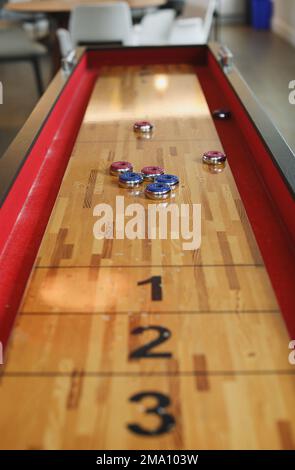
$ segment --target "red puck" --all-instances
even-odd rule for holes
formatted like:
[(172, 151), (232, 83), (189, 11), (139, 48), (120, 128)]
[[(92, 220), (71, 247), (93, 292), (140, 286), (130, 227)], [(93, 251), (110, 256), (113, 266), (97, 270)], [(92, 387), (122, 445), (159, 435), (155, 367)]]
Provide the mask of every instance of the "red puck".
[(144, 133), (148, 133), (152, 132), (154, 126), (149, 122), (147, 121), (138, 121), (137, 123), (136, 121), (133, 127), (134, 131), (137, 132)]
[(224, 163), (226, 160), (226, 156), (223, 152), (219, 151), (209, 151), (203, 154), (203, 160), (205, 163), (214, 165)]
[(133, 171), (133, 166), (130, 162), (124, 161), (116, 161), (118, 162), (113, 162), (110, 167), (110, 174), (116, 176), (126, 172)]
[(159, 176), (163, 174), (164, 174), (164, 169), (158, 166), (149, 166), (142, 168), (141, 172), (145, 180), (152, 181), (156, 178), (155, 177)]

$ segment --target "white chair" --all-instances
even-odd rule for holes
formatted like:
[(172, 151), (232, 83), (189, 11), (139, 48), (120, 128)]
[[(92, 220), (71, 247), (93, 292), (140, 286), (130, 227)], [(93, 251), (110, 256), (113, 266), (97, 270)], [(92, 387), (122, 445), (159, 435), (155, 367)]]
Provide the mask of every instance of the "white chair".
[[(70, 21), (70, 27), (71, 33), (67, 30), (62, 28), (57, 30), (57, 35), (61, 54), (63, 58), (67, 57), (70, 52), (80, 43), (101, 43), (121, 41), (124, 45), (134, 46), (147, 45), (156, 45), (167, 44), (175, 16), (175, 11), (171, 9), (161, 10), (146, 14), (140, 23), (129, 30), (129, 25), (125, 36), (118, 34), (118, 27), (112, 22), (118, 18), (114, 16), (109, 17), (107, 24), (107, 32), (100, 27), (99, 25), (102, 20), (101, 14), (102, 10), (102, 6), (83, 6), (75, 9)], [(89, 14), (94, 19), (91, 23), (87, 22)], [(83, 14), (83, 19), (81, 23), (80, 21), (81, 9)], [(84, 21), (88, 25), (85, 33), (84, 26)], [(111, 5), (107, 5), (109, 13)], [(80, 12), (76, 13), (77, 9)]]
[(166, 10), (161, 10), (151, 13), (146, 14), (143, 18), (140, 24), (134, 27), (134, 39), (133, 41), (134, 45), (156, 45), (167, 44), (168, 42), (172, 27), (176, 12), (171, 9), (164, 9)]
[(128, 45), (132, 44), (132, 22), (130, 8), (126, 2), (120, 2), (116, 3), (95, 5), (78, 5), (72, 12), (70, 18), (69, 27), (71, 39), (74, 47), (85, 44), (112, 43), (119, 43), (124, 45)]
[(174, 21), (171, 33), (169, 39), (169, 44), (204, 44), (208, 42), (217, 4), (216, 0), (187, 0), (182, 16)]

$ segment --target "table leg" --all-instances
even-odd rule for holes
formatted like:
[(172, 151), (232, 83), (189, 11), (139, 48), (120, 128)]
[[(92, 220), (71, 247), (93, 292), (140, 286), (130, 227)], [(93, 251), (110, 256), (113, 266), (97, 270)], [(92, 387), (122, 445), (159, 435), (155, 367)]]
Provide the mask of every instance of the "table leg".
[(52, 77), (54, 77), (59, 70), (61, 65), (61, 57), (59, 44), (58, 39), (56, 32), (58, 28), (68, 28), (69, 18), (69, 13), (65, 12), (54, 14), (55, 15), (50, 15), (49, 19), (50, 23), (50, 48), (52, 63)]

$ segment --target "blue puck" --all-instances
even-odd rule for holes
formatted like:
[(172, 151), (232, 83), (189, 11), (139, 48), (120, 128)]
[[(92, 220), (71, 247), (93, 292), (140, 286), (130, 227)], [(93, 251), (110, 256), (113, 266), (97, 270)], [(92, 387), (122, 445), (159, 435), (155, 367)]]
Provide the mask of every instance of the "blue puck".
[(149, 198), (155, 200), (161, 200), (169, 198), (171, 193), (171, 189), (169, 185), (162, 183), (157, 182), (147, 185), (147, 186), (145, 190), (145, 195)]
[(143, 176), (139, 173), (129, 172), (128, 172), (121, 174), (119, 177), (119, 186), (125, 188), (131, 188), (136, 187), (143, 183)]
[(175, 175), (168, 174), (164, 174), (159, 176), (158, 175), (155, 179), (155, 182), (168, 185), (171, 189), (175, 189), (179, 184), (179, 178)]

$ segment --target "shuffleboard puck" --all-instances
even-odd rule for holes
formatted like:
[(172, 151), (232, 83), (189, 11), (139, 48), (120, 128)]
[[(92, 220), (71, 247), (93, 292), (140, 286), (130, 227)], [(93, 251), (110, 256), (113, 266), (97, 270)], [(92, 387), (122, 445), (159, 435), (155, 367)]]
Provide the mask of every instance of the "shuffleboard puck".
[(110, 167), (110, 174), (114, 176), (117, 176), (123, 173), (128, 172), (132, 172), (133, 168), (133, 166), (130, 162), (124, 161), (115, 161), (117, 162), (113, 162)]
[(164, 200), (170, 197), (171, 193), (171, 188), (167, 184), (159, 183), (151, 183), (146, 187), (145, 192), (146, 197), (153, 200)]
[(218, 120), (226, 120), (230, 119), (232, 115), (230, 110), (226, 109), (217, 109), (213, 111), (212, 114), (213, 117)]
[(134, 188), (140, 186), (143, 182), (143, 176), (139, 173), (131, 172), (128, 172), (120, 174), (119, 179), (119, 186), (125, 188)]
[(137, 121), (136, 123), (135, 121), (133, 128), (134, 132), (142, 134), (149, 134), (153, 131), (154, 127), (153, 124), (148, 121)]
[(204, 153), (202, 158), (204, 163), (211, 165), (215, 165), (224, 163), (225, 162), (227, 157), (226, 156), (223, 152), (214, 150), (213, 151), (209, 151), (205, 153)]
[(166, 184), (173, 190), (177, 188), (179, 185), (179, 179), (176, 175), (168, 174), (164, 174), (159, 176), (158, 175), (155, 179), (156, 184), (157, 183), (161, 183)]
[(158, 166), (149, 166), (142, 168), (141, 172), (143, 176), (146, 181), (154, 181), (154, 180), (156, 177), (161, 175), (164, 174), (164, 169)]

